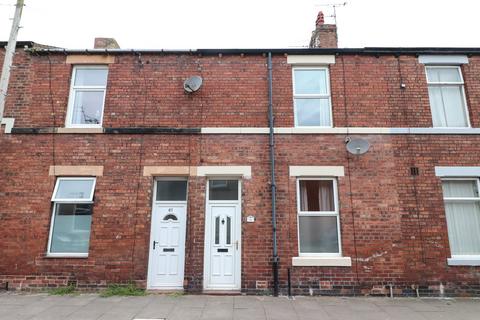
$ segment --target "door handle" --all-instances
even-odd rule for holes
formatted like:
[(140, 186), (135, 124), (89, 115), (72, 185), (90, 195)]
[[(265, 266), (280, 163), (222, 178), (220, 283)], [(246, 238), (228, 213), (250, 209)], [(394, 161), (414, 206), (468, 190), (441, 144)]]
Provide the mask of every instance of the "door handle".
[(237, 239), (235, 243), (236, 247), (236, 249), (237, 251), (239, 246), (239, 242)]
[(160, 243), (156, 241), (153, 241), (153, 250), (157, 249), (156, 248), (156, 244)]

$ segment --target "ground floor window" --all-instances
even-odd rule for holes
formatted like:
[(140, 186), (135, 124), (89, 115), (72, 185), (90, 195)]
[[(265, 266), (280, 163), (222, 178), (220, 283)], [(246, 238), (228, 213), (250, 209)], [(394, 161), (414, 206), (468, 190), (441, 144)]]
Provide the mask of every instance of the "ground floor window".
[(53, 209), (48, 247), (47, 254), (51, 256), (87, 256), (88, 254), (92, 213), (93, 198), (95, 183), (95, 178), (58, 178), (56, 184), (52, 198), (53, 205)]
[(297, 181), (297, 193), (298, 197), (297, 201), (298, 221), (299, 252), (300, 256), (324, 255), (325, 256), (341, 256), (340, 233), (338, 204), (337, 187), (336, 179), (330, 178), (302, 178)]
[(461, 179), (446, 179), (442, 181), (443, 192), (445, 207), (449, 240), (452, 257), (480, 256), (480, 206), (479, 183), (479, 179), (475, 178), (467, 179), (463, 178)]

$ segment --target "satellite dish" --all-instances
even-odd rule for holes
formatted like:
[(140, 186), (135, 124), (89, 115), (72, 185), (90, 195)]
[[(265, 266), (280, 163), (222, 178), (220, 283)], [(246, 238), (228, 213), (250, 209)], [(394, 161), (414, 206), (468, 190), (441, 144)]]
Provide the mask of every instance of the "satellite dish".
[(369, 150), (370, 146), (369, 142), (365, 139), (359, 138), (352, 138), (354, 139), (349, 139), (346, 146), (348, 152), (355, 155), (360, 155), (365, 153)]
[(201, 86), (203, 81), (201, 77), (199, 76), (193, 76), (184, 81), (184, 89), (187, 93), (191, 93), (195, 92), (200, 89)]

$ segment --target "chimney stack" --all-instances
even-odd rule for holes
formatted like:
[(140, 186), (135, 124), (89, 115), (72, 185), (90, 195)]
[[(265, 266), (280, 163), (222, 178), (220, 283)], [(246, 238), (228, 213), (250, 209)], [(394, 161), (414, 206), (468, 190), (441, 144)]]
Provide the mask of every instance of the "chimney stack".
[(316, 21), (316, 27), (312, 34), (309, 46), (311, 48), (338, 48), (337, 39), (337, 29), (335, 24), (325, 24), (324, 15), (321, 10), (318, 14)]
[(120, 49), (120, 47), (117, 42), (114, 38), (95, 38), (94, 43), (94, 49)]

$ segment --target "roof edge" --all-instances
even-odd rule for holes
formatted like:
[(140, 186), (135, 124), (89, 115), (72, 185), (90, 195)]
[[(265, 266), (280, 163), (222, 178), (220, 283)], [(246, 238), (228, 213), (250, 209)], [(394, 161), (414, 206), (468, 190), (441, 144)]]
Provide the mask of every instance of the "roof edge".
[[(59, 48), (54, 46), (46, 45), (38, 43), (31, 41), (17, 41), (16, 44), (16, 48), (36, 49), (61, 49)], [(0, 41), (0, 48), (4, 48), (8, 45), (8, 41)]]
[(28, 47), (28, 51), (40, 54), (56, 53), (69, 54), (134, 54), (138, 53), (173, 54), (199, 54), (203, 55), (226, 54), (265, 54), (269, 52), (273, 54), (294, 54), (298, 55), (317, 54), (348, 54), (371, 55), (383, 55), (400, 54), (409, 55), (432, 54), (457, 54), (480, 55), (480, 47), (376, 47), (354, 48), (257, 48), (244, 49), (240, 48), (224, 49), (219, 48), (205, 49), (69, 49), (50, 47)]

